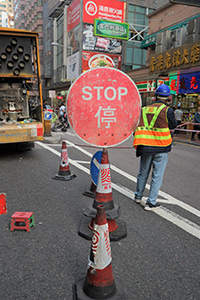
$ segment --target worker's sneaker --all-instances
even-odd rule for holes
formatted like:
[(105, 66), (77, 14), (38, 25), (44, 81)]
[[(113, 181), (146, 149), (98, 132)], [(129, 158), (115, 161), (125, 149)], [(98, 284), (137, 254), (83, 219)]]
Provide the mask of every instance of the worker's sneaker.
[(191, 138), (191, 141), (195, 141), (195, 139), (193, 138)]
[(149, 211), (150, 211), (160, 208), (160, 204), (157, 203), (154, 205), (149, 202), (147, 202), (144, 208), (144, 210)]
[(135, 202), (138, 204), (140, 204), (141, 201), (142, 200), (135, 197), (134, 199), (134, 203)]

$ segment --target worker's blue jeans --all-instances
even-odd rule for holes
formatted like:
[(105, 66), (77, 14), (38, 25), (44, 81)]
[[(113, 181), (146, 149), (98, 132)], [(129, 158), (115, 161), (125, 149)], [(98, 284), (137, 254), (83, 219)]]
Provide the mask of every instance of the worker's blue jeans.
[(137, 178), (137, 183), (135, 195), (135, 198), (140, 199), (142, 199), (145, 187), (151, 168), (152, 167), (153, 167), (152, 172), (152, 177), (150, 185), (150, 190), (149, 195), (147, 201), (148, 202), (153, 203), (151, 204), (155, 205), (159, 190), (162, 184), (162, 181), (166, 165), (167, 165), (168, 157), (168, 153), (146, 154), (146, 153), (141, 155), (140, 162), (140, 167), (139, 172)]

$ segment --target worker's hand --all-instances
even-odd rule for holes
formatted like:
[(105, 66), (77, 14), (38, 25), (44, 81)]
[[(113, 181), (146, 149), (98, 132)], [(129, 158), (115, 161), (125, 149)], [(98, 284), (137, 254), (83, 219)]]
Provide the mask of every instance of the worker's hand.
[(171, 99), (167, 99), (166, 104), (168, 106), (170, 106), (172, 104), (172, 100)]

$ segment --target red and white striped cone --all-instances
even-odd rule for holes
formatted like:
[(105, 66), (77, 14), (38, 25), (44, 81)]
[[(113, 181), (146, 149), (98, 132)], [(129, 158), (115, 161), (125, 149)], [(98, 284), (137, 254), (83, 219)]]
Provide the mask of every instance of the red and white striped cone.
[(69, 162), (67, 150), (66, 143), (64, 140), (62, 143), (61, 158), (61, 160), (59, 169), (58, 174), (51, 178), (58, 180), (63, 180), (68, 181), (73, 179), (77, 176), (73, 174), (71, 174), (69, 166)]
[(108, 158), (108, 151), (104, 147), (102, 154), (101, 161), (99, 169), (99, 173), (96, 191), (94, 200), (93, 205), (88, 208), (84, 210), (84, 215), (92, 218), (88, 226), (87, 220), (83, 220), (80, 225), (78, 233), (81, 236), (87, 239), (92, 239), (92, 232), (94, 225), (96, 214), (96, 210), (99, 205), (103, 205), (105, 208), (108, 225), (110, 236), (110, 241), (117, 241), (127, 236), (127, 231), (125, 222), (120, 220), (115, 221), (119, 216), (119, 212), (120, 208), (118, 205), (114, 205), (112, 194), (111, 179), (110, 170), (110, 166)]
[(5, 193), (1, 193), (0, 196), (0, 215), (8, 213), (7, 212), (6, 197), (6, 194)]
[(111, 178), (110, 171), (110, 167), (108, 157), (108, 153), (107, 149), (104, 148), (102, 154), (100, 166), (99, 171), (98, 181), (96, 191), (95, 198), (93, 203), (93, 207), (96, 208), (97, 208), (98, 205), (104, 205), (106, 210), (109, 209), (113, 209), (114, 207), (113, 199), (112, 195)]
[(121, 300), (125, 298), (121, 289), (117, 289), (114, 278), (112, 268), (112, 261), (110, 243), (109, 237), (108, 224), (106, 219), (106, 215), (104, 206), (100, 205), (97, 208), (97, 212), (95, 220), (91, 249), (87, 273), (85, 280), (82, 280), (77, 283), (74, 288), (74, 299), (80, 300), (91, 299), (119, 299)]
[(96, 191), (96, 187), (94, 183), (92, 181), (91, 183), (90, 190), (89, 191), (85, 191), (84, 190), (83, 195), (94, 199), (95, 193)]
[[(98, 181), (96, 191), (95, 198), (93, 204), (93, 208), (95, 209), (100, 205), (104, 205), (106, 212), (109, 211), (114, 213), (114, 215), (112, 219), (107, 218), (109, 230), (109, 232), (115, 231), (118, 227), (118, 225), (115, 220), (115, 218), (119, 216), (119, 207), (114, 205), (112, 194), (111, 179), (110, 170), (110, 166), (108, 157), (108, 153), (107, 149), (104, 148), (102, 154), (100, 166), (99, 171)], [(92, 218), (90, 223), (89, 226), (90, 229), (93, 229), (95, 218)]]

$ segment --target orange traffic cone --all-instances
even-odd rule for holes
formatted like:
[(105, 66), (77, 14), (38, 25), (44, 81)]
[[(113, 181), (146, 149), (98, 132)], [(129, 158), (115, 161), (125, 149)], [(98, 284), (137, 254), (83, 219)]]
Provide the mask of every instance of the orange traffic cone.
[(8, 213), (7, 212), (6, 199), (6, 195), (3, 193), (1, 194), (0, 195), (0, 215)]
[(108, 154), (107, 149), (104, 148), (102, 154), (100, 166), (99, 171), (98, 181), (94, 200), (93, 205), (84, 211), (84, 215), (91, 218), (91, 222), (87, 226), (85, 221), (82, 222), (79, 229), (79, 235), (87, 239), (92, 239), (92, 232), (94, 225), (96, 214), (96, 210), (99, 205), (104, 205), (106, 212), (106, 214), (110, 236), (110, 241), (117, 241), (127, 236), (127, 231), (125, 222), (119, 220), (117, 221), (115, 220), (119, 217), (120, 211), (119, 213), (120, 208), (118, 205), (114, 205), (112, 194), (111, 180), (110, 171), (110, 166), (108, 158)]
[(80, 300), (91, 299), (121, 299), (119, 300), (125, 299), (123, 293), (122, 289), (117, 289), (114, 278), (112, 268), (112, 261), (110, 243), (109, 237), (108, 224), (106, 218), (105, 209), (103, 205), (99, 205), (97, 208), (97, 212), (95, 220), (91, 249), (87, 273), (85, 280), (83, 279), (76, 284), (73, 289), (74, 295), (74, 299)]
[(88, 191), (84, 191), (82, 194), (85, 196), (92, 198), (94, 198), (96, 189), (96, 187), (92, 181), (91, 183), (90, 190)]
[(61, 159), (60, 167), (58, 173), (52, 178), (58, 180), (63, 180), (68, 181), (73, 179), (77, 176), (73, 174), (71, 174), (69, 166), (69, 162), (67, 150), (66, 143), (65, 141), (62, 142)]

